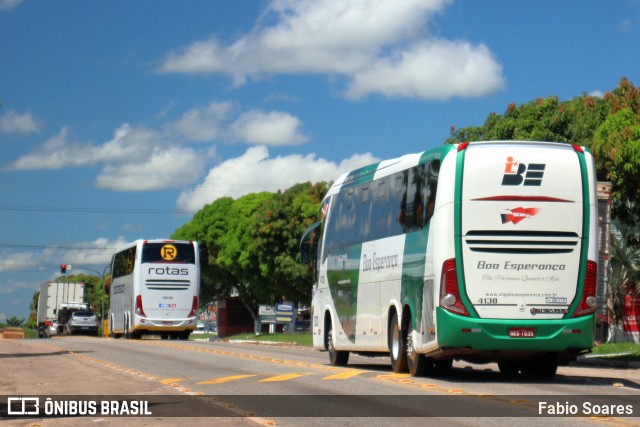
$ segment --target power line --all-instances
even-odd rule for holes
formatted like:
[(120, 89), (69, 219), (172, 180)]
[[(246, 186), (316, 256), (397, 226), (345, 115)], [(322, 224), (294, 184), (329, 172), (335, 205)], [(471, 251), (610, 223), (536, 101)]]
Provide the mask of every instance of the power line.
[(33, 206), (0, 206), (0, 211), (42, 212), (61, 212), (84, 213), (103, 213), (126, 214), (193, 214), (198, 211), (193, 210), (172, 210), (152, 209), (134, 208), (136, 209), (110, 208), (98, 208), (76, 207), (55, 207)]
[(0, 243), (0, 247), (12, 248), (35, 249), (44, 249), (67, 250), (91, 250), (108, 251), (115, 250), (115, 247), (86, 247), (68, 246), (46, 245), (38, 245), (20, 244)]
[[(60, 270), (60, 264), (45, 264), (36, 263), (32, 264), (26, 264), (19, 266), (0, 266), (0, 274), (4, 273), (8, 273), (12, 274), (17, 273), (29, 273), (46, 271), (50, 269), (55, 270)], [(101, 263), (93, 263), (91, 264), (72, 264), (72, 269), (94, 271), (91, 269), (86, 268), (88, 267), (98, 267), (102, 268), (105, 264)], [(67, 276), (71, 276), (81, 274), (86, 274), (79, 271), (73, 271), (67, 274)]]

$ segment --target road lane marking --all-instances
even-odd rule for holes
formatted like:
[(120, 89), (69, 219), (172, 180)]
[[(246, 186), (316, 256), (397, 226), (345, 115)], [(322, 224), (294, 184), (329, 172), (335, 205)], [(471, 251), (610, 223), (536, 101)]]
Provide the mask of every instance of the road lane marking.
[(279, 382), (286, 381), (297, 378), (309, 375), (314, 375), (311, 373), (303, 373), (301, 374), (284, 374), (271, 377), (258, 381), (261, 382)]
[[(386, 374), (373, 377), (377, 380), (392, 382), (406, 386), (421, 387), (440, 394), (463, 394), (470, 398), (485, 399), (490, 399), (501, 404), (521, 406), (523, 410), (537, 411), (537, 403), (524, 399), (510, 399), (505, 396), (486, 394), (469, 393), (462, 389), (452, 389), (429, 383), (425, 384), (414, 380), (406, 381), (410, 374)], [(80, 359), (99, 364), (114, 370), (143, 377), (153, 381), (162, 381), (159, 377), (139, 372), (76, 352), (48, 344), (41, 343), (40, 347), (47, 347), (57, 352), (61, 355), (70, 355)], [(585, 419), (601, 424), (618, 427), (637, 426), (637, 423), (628, 423), (627, 420), (605, 416), (600, 417), (594, 416)], [(201, 382), (196, 384), (217, 384), (244, 378), (253, 377), (259, 375), (237, 375), (239, 376), (225, 377)], [(260, 418), (253, 419), (251, 411), (241, 411), (248, 419), (259, 424), (264, 425), (271, 421)], [(306, 366), (321, 370), (335, 370), (338, 368), (317, 364), (307, 364)], [(208, 353), (237, 356), (241, 354), (227, 351), (207, 350)], [(328, 377), (344, 375), (349, 376), (351, 372), (360, 372), (360, 370), (348, 369)], [(280, 364), (287, 361), (261, 357), (257, 360), (268, 360)], [(195, 351), (202, 351), (199, 349), (186, 346), (172, 346), (172, 347)], [(177, 388), (187, 394), (197, 394), (191, 392), (186, 388)], [(362, 373), (369, 373), (363, 369)]]
[(350, 370), (341, 373), (335, 374), (322, 378), (322, 380), (338, 380), (349, 379), (358, 375), (360, 375), (365, 373), (368, 371), (360, 370)]
[(163, 379), (159, 381), (160, 383), (165, 384), (169, 384), (178, 382), (185, 379), (186, 378), (169, 378), (167, 379)]
[(217, 378), (196, 383), (198, 385), (220, 384), (228, 382), (256, 376), (258, 376), (254, 374), (250, 374), (246, 375), (239, 375), (224, 377)]
[(378, 375), (377, 374), (376, 379), (384, 379), (382, 380), (391, 379), (402, 379), (410, 377), (410, 374), (406, 373), (395, 373), (393, 374), (388, 374)]

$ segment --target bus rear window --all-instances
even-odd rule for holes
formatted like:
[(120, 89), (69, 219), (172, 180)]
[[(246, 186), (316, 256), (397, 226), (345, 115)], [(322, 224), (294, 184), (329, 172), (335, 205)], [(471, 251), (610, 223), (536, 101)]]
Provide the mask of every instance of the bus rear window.
[(165, 242), (158, 243), (146, 243), (143, 247), (141, 263), (170, 263), (191, 264), (195, 264), (195, 256), (193, 244), (188, 243)]

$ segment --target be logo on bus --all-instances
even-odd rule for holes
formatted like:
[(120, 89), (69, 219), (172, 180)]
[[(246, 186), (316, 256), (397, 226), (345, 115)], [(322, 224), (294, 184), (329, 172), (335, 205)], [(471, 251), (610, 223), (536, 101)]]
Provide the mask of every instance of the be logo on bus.
[(505, 164), (505, 168), (502, 185), (513, 186), (523, 185), (526, 186), (541, 186), (542, 181), (546, 164), (534, 163), (526, 164), (515, 161), (513, 157), (509, 156)]
[(160, 250), (160, 254), (163, 259), (167, 261), (171, 261), (175, 259), (178, 254), (177, 248), (173, 245), (169, 244), (165, 244)]

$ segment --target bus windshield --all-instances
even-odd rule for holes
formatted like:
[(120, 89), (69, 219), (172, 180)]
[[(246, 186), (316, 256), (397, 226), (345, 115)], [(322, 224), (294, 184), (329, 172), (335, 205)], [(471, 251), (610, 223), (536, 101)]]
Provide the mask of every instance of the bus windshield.
[(143, 247), (141, 263), (162, 263), (195, 264), (195, 256), (193, 244), (188, 243), (165, 242), (160, 242), (156, 243), (146, 243)]

